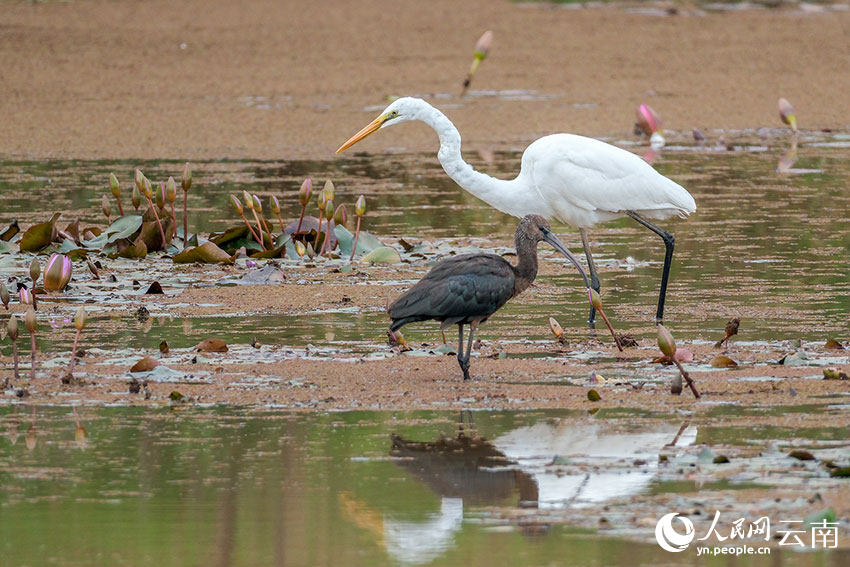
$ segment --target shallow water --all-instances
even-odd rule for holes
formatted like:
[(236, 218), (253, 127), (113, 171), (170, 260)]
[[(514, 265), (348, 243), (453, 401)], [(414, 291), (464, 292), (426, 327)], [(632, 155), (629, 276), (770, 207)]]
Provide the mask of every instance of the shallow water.
[[(698, 493), (707, 510), (717, 494), (760, 486), (760, 482), (741, 479), (695, 483), (676, 471), (696, 464), (663, 466), (657, 459), (662, 452), (671, 460), (692, 458), (721, 439), (725, 449), (786, 442), (787, 432), (764, 432), (744, 425), (718, 428), (710, 424), (715, 414), (686, 418), (625, 409), (601, 410), (592, 416), (579, 411), (466, 412), (462, 437), (458, 431), (458, 413), (407, 412), (288, 413), (274, 410), (85, 408), (78, 414), (86, 437), (78, 436), (73, 412), (66, 408), (27, 408), (0, 407), (0, 551), (4, 565), (414, 565), (596, 565), (693, 564), (695, 550), (675, 556), (657, 547), (651, 530), (620, 525), (618, 509), (634, 517), (629, 501)], [(774, 548), (769, 558), (713, 558), (715, 565), (842, 565), (847, 553), (793, 553)], [(465, 446), (442, 451), (434, 447), (449, 440)], [(726, 417), (745, 418), (747, 410), (726, 409)], [(699, 533), (708, 529), (704, 515), (694, 522)], [(597, 530), (599, 516), (609, 516), (611, 525)], [(792, 466), (787, 457), (771, 467)]]

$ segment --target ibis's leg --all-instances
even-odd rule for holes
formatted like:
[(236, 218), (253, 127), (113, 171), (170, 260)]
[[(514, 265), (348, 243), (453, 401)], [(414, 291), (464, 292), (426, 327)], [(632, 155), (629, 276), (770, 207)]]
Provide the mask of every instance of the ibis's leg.
[[(585, 229), (579, 229), (589, 268), (591, 279), (591, 287), (598, 293), (600, 292), (601, 286), (592, 256), (588, 239), (587, 234)], [(595, 318), (596, 312), (595, 308), (591, 306), (588, 320), (589, 328), (595, 328)]]
[(663, 269), (656, 316), (656, 324), (662, 324), (665, 299), (670, 269), (674, 248), (675, 241), (674, 236), (648, 221), (633, 211), (627, 213), (635, 220), (661, 237), (664, 242), (666, 248), (665, 259)]
[[(464, 357), (463, 330), (463, 324), (459, 322), (458, 326), (459, 332), (459, 344), (457, 356), (460, 367), (463, 372), (464, 376), (464, 381), (469, 379), (469, 359)], [(472, 332), (470, 332), (470, 337), (472, 336)]]
[(472, 348), (474, 333), (477, 327), (476, 323), (471, 323), (470, 326), (469, 335), (467, 345), (466, 353), (464, 357), (464, 362), (465, 366), (464, 371), (464, 379), (467, 380), (469, 379), (469, 374), (468, 370), (470, 365), (471, 348)]

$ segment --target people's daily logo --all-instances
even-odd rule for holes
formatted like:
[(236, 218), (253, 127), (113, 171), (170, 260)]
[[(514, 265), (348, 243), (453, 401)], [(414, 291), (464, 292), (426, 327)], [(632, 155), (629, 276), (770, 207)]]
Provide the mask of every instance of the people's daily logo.
[[(679, 517), (679, 513), (673, 512), (663, 516), (657, 523), (655, 531), (655, 536), (658, 543), (665, 550), (671, 552), (680, 552), (685, 550), (696, 535), (693, 523), (687, 517)], [(684, 533), (680, 534), (673, 526), (673, 521), (676, 517), (684, 527)]]

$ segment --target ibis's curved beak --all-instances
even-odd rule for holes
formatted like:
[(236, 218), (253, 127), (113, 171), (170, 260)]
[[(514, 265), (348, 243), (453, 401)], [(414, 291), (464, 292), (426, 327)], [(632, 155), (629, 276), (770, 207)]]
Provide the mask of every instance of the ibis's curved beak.
[(581, 275), (587, 288), (591, 288), (585, 272), (577, 260), (552, 232), (544, 230), (543, 232), (545, 241), (551, 245), (569, 259), (572, 264), (574, 265)]
[(339, 153), (345, 150), (364, 138), (378, 130), (386, 120), (386, 116), (382, 114), (354, 135), (341, 146), (335, 153)]

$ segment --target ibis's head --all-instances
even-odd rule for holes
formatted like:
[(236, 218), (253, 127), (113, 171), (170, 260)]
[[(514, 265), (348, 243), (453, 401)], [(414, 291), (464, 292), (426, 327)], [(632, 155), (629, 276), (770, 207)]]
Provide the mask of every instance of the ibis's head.
[(393, 102), (376, 118), (353, 136), (340, 147), (336, 153), (339, 153), (350, 147), (359, 141), (382, 128), (408, 121), (420, 119), (421, 114), (425, 109), (431, 106), (421, 99), (409, 97), (403, 97), (397, 99)]
[(535, 245), (542, 241), (547, 242), (567, 258), (577, 268), (585, 283), (586, 287), (590, 288), (590, 285), (583, 269), (571, 252), (566, 248), (552, 231), (550, 226), (546, 219), (538, 215), (526, 215), (520, 222), (516, 232), (515, 239), (517, 248), (520, 248), (524, 240), (530, 240)]

